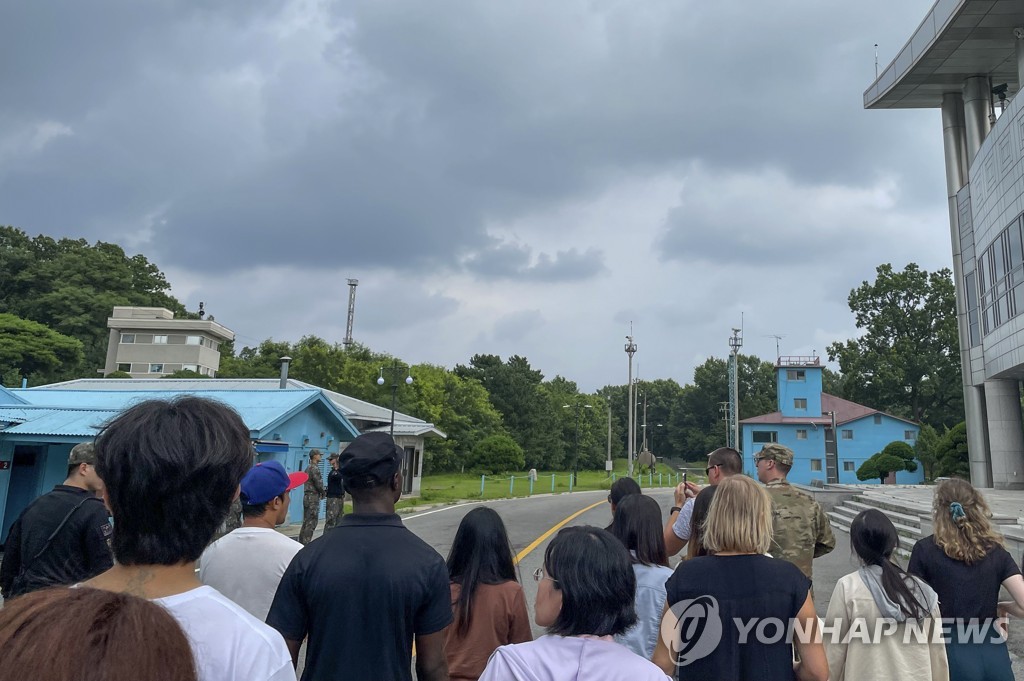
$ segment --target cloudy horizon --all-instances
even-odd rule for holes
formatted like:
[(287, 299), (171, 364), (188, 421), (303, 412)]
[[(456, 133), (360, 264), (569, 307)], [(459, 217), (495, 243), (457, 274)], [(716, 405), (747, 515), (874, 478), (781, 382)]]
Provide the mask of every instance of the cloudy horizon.
[(874, 78), (874, 43), (883, 69), (900, 50), (932, 5), (931, 0), (850, 4), (786, 0), (779, 3), (581, 0), (547, 3), (296, 1), (270, 5), (242, 2), (80, 3), (58, 0), (6, 6), (0, 29), (0, 221), (33, 234), (112, 241), (157, 263), (189, 310), (199, 303), (237, 334), (236, 347), (315, 334), (335, 343), (344, 338), (349, 278), (358, 278), (354, 339), (409, 361), (455, 366), (477, 353), (522, 354), (548, 377), (563, 375), (587, 390), (626, 382), (625, 337), (633, 323), (640, 377), (691, 382), (694, 365), (727, 354), (730, 330), (744, 323), (744, 352), (774, 360), (777, 339), (782, 355), (824, 354), (828, 343), (857, 335), (846, 295), (885, 262), (934, 270), (951, 265), (939, 112), (935, 110), (864, 111), (862, 95)]

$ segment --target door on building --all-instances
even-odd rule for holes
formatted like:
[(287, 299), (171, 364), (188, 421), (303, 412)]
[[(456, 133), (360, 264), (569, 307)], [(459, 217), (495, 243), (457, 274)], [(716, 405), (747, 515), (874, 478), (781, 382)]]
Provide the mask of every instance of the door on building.
[(825, 427), (825, 451), (827, 484), (838, 484), (838, 467), (837, 448), (835, 436), (835, 431), (830, 427)]
[(13, 453), (7, 498), (5, 503), (2, 527), (0, 531), (0, 538), (5, 542), (11, 526), (22, 512), (38, 495), (38, 486), (42, 468), (45, 448), (41, 446), (29, 445), (16, 445)]
[(403, 488), (402, 490), (403, 494), (411, 494), (413, 487), (413, 478), (418, 468), (418, 458), (419, 454), (415, 447), (409, 446), (404, 447), (405, 454), (402, 464)]

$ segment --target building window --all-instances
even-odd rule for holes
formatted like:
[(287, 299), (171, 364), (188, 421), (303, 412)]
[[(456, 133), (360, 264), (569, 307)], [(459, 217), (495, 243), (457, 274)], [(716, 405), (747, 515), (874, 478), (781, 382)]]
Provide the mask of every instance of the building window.
[(850, 440), (854, 439), (853, 431), (845, 429), (841, 431), (841, 438), (844, 440)]
[(149, 373), (164, 373), (164, 366), (161, 362), (160, 364), (149, 364)]
[(756, 444), (764, 444), (777, 442), (777, 431), (753, 431), (752, 436), (752, 442)]
[(186, 370), (195, 372), (199, 374), (199, 365), (195, 364), (182, 364), (182, 370)]
[(120, 339), (120, 344), (133, 344), (136, 342), (136, 338), (135, 334), (121, 334)]
[(843, 463), (844, 471), (851, 472), (855, 470), (855, 466), (854, 462), (850, 461), (844, 461)]
[(875, 426), (876, 425), (880, 425), (882, 422), (882, 416), (879, 414), (875, 414), (873, 418)]
[(818, 472), (822, 471), (822, 459), (810, 459), (810, 470), (813, 472)]
[(787, 369), (787, 381), (797, 381), (801, 382), (806, 380), (806, 374), (805, 370), (799, 369)]
[(794, 408), (798, 410), (807, 410), (807, 398), (794, 398), (793, 403), (794, 401)]
[(154, 335), (152, 340), (153, 344), (168, 344), (168, 335)]
[(117, 363), (117, 371), (129, 373), (131, 372), (132, 367), (131, 363)]
[(796, 432), (796, 440), (807, 440), (807, 429), (797, 429)]
[(904, 439), (907, 440), (915, 440), (916, 436), (915, 431), (911, 430), (905, 430), (904, 433)]
[(185, 343), (188, 345), (202, 345), (203, 341), (202, 337), (197, 335), (190, 335), (186, 336)]

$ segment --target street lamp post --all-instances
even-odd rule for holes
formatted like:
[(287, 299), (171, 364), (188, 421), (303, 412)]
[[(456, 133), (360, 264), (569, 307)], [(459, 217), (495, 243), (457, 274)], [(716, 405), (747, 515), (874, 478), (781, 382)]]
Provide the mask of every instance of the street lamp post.
[(384, 375), (386, 369), (392, 382), (391, 388), (392, 394), (390, 424), (390, 436), (394, 439), (394, 431), (396, 399), (400, 373), (404, 369), (407, 374), (405, 381), (405, 385), (410, 385), (415, 381), (411, 375), (411, 367), (403, 364), (396, 360), (390, 367), (380, 367), (380, 374), (376, 382), (378, 386), (383, 386), (386, 381)]
[(577, 398), (573, 405), (567, 404), (563, 405), (563, 409), (574, 407), (575, 417), (574, 453), (573, 469), (572, 473), (573, 479), (573, 486), (577, 486), (578, 464), (579, 438), (579, 422), (580, 408), (592, 408), (591, 404), (584, 404)]
[(637, 350), (637, 345), (634, 343), (632, 334), (626, 337), (625, 351), (629, 358), (628, 389), (628, 425), (627, 440), (628, 474), (631, 478), (633, 473), (634, 451), (634, 426), (633, 407), (634, 397), (633, 376), (632, 369), (633, 357)]

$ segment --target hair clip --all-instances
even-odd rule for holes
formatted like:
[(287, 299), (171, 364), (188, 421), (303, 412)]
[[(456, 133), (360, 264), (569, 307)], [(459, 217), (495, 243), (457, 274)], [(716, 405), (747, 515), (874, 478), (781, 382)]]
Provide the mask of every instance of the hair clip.
[(966, 518), (966, 514), (961, 503), (957, 502), (952, 502), (949, 507), (952, 518), (954, 521), (958, 520), (962, 518)]

